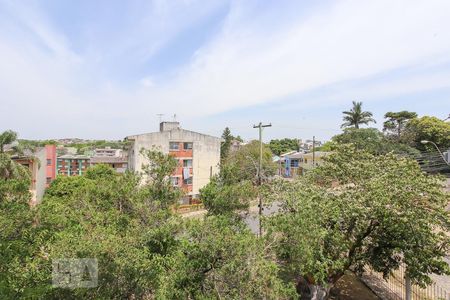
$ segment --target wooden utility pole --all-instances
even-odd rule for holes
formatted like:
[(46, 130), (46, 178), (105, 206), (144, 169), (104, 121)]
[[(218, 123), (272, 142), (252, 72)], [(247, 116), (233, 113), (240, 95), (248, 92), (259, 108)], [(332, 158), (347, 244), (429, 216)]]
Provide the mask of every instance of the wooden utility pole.
[[(254, 125), (253, 128), (257, 128), (259, 129), (259, 133), (260, 153), (259, 161), (258, 176), (258, 185), (260, 186), (262, 183), (262, 156), (263, 152), (262, 139), (262, 132), (263, 128), (272, 126), (271, 124), (267, 124), (263, 125), (261, 122), (257, 125)], [(262, 236), (262, 226), (261, 222), (262, 214), (262, 198), (260, 193), (259, 195), (259, 236)]]

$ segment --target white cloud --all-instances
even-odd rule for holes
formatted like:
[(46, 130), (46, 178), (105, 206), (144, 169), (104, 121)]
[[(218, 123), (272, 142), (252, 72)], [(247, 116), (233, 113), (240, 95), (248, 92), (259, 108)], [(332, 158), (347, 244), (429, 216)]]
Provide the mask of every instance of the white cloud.
[[(247, 28), (248, 15), (242, 20), (232, 19), (225, 32), (206, 47), (200, 50), (193, 63), (179, 73), (179, 77), (174, 81), (167, 84), (169, 91), (163, 91), (161, 96), (170, 99), (180, 99), (179, 104), (196, 102), (202, 106), (195, 113), (200, 114), (217, 112), (236, 107), (256, 104), (337, 82), (358, 79), (399, 68), (424, 64), (437, 60), (450, 61), (450, 14), (450, 1), (340, 1), (320, 14), (285, 25), (283, 29), (268, 35), (263, 28), (257, 28), (258, 24)], [(416, 85), (412, 83), (410, 87), (416, 89)]]
[[(223, 5), (220, 1), (209, 2), (173, 2), (155, 1), (145, 17), (130, 23), (120, 32), (109, 32), (109, 36), (102, 35), (101, 45), (87, 44), (83, 52), (75, 53), (70, 47), (70, 36), (64, 36), (36, 6), (32, 9), (13, 2), (6, 2), (7, 13), (2, 14), (0, 33), (0, 88), (7, 113), (0, 121), (0, 126), (27, 130), (33, 134), (40, 130), (47, 130), (55, 122), (62, 125), (52, 129), (55, 133), (74, 125), (73, 132), (104, 134), (111, 131), (111, 127), (99, 128), (98, 121), (113, 122), (120, 119), (122, 123), (112, 125), (119, 136), (144, 128), (149, 118), (157, 113), (176, 114), (186, 117), (202, 116), (276, 100), (291, 95), (341, 82), (346, 83), (403, 68), (434, 64), (438, 66), (450, 62), (450, 1), (382, 0), (378, 1), (333, 1), (331, 5), (316, 8), (298, 18), (270, 19), (270, 11), (253, 10), (255, 2), (233, 2), (221, 30), (199, 49), (187, 64), (180, 66), (172, 77), (156, 81), (158, 74), (149, 74), (137, 77), (136, 84), (123, 83), (111, 74), (118, 63), (131, 69), (140, 67), (181, 32)], [(340, 91), (325, 101), (342, 101), (344, 95), (367, 94), (383, 97), (398, 94), (449, 86), (448, 73), (429, 73), (406, 75), (389, 83), (365, 84), (364, 89), (342, 84), (352, 90)], [(318, 102), (312, 100), (303, 104), (313, 106)], [(24, 120), (31, 120), (33, 125), (24, 125)], [(86, 119), (87, 110), (92, 117)]]

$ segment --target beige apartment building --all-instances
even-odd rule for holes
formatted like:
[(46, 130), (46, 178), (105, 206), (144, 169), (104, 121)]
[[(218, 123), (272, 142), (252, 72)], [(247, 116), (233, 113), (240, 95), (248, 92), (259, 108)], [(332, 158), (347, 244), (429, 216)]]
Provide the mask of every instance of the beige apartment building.
[(178, 165), (171, 177), (172, 184), (181, 188), (186, 192), (187, 196), (182, 202), (187, 203), (198, 196), (200, 189), (209, 183), (211, 176), (219, 172), (220, 152), (221, 138), (186, 130), (181, 128), (179, 122), (160, 122), (160, 132), (147, 133), (125, 137), (130, 143), (128, 158), (128, 168), (133, 171), (142, 172), (142, 166), (149, 162), (140, 153), (141, 149), (155, 149), (171, 155), (178, 161)]

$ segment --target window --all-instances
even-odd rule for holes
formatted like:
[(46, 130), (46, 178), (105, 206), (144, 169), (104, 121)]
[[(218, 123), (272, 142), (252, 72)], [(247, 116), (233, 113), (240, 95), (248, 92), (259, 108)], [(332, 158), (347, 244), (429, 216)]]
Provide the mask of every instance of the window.
[(49, 184), (52, 182), (52, 178), (51, 177), (47, 177), (46, 179), (46, 183)]
[(187, 185), (191, 185), (192, 183), (192, 178), (194, 177), (190, 177), (185, 179), (184, 178), (183, 183)]
[(193, 146), (193, 143), (191, 142), (185, 142), (183, 145), (183, 149), (186, 150), (192, 150)]
[(52, 164), (52, 160), (51, 159), (47, 159), (47, 166), (53, 165)]
[(169, 150), (172, 151), (178, 151), (179, 149), (179, 143), (177, 142), (170, 142), (169, 145)]
[(171, 183), (173, 186), (178, 186), (179, 184), (179, 177), (170, 177)]
[(290, 165), (292, 167), (298, 167), (298, 160), (291, 160)]
[(192, 159), (185, 159), (187, 160), (183, 160), (183, 167), (192, 168)]

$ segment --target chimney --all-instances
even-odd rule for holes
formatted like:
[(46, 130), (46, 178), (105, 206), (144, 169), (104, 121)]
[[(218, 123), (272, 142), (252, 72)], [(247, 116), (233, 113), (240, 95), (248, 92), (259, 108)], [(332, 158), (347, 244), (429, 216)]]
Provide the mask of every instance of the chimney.
[(169, 131), (173, 129), (180, 129), (179, 122), (167, 122), (165, 121), (160, 123), (160, 132), (167, 131)]

